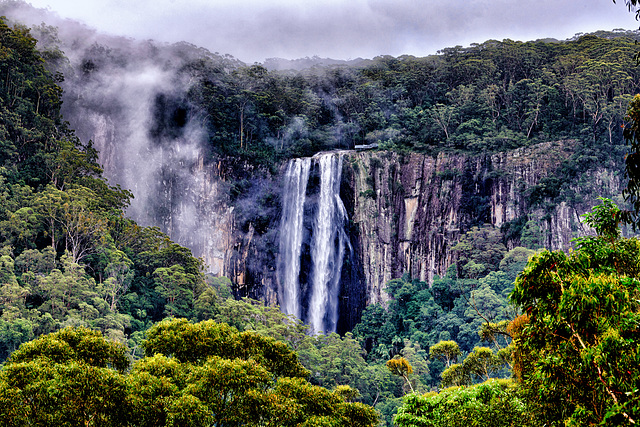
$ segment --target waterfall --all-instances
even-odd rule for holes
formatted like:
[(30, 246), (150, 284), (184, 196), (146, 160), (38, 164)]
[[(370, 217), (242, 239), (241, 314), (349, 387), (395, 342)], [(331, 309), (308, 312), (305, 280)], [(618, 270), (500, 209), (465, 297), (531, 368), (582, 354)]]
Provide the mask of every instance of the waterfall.
[(283, 210), (281, 219), (279, 244), (280, 248), (280, 260), (278, 268), (283, 277), (282, 283), (279, 287), (279, 297), (282, 310), (299, 318), (301, 317), (299, 294), (299, 285), (300, 261), (303, 239), (303, 216), (311, 159), (294, 159), (289, 162), (285, 176), (283, 196)]
[[(342, 165), (342, 154), (333, 152), (318, 154), (312, 158), (291, 160), (287, 167), (283, 189), (283, 210), (280, 229), (278, 273), (279, 281), (279, 297), (282, 310), (286, 313), (295, 315), (307, 323), (314, 333), (323, 332), (327, 333), (336, 331), (338, 320), (338, 301), (344, 256), (351, 253), (351, 248), (345, 228), (347, 221), (347, 213), (340, 196), (340, 188)], [(318, 179), (309, 179), (316, 174), (319, 179), (319, 185), (311, 184)], [(305, 254), (309, 255), (307, 261), (303, 260)]]
[(342, 157), (338, 154), (325, 154), (318, 158), (320, 173), (320, 193), (317, 207), (311, 246), (313, 266), (312, 273), (312, 295), (309, 307), (309, 324), (314, 332), (324, 331), (331, 332), (336, 331), (338, 312), (338, 300), (339, 286), (345, 249), (345, 245), (348, 241), (344, 228), (347, 217), (345, 209), (339, 194), (342, 168)]

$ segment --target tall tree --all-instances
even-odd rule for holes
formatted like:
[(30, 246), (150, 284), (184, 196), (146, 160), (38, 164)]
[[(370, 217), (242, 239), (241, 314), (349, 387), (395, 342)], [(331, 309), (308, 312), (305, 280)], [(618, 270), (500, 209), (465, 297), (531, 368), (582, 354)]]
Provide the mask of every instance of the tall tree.
[(11, 426), (36, 425), (55, 425), (118, 426), (127, 425), (129, 419), (127, 389), (122, 374), (129, 364), (124, 347), (107, 341), (97, 332), (82, 328), (66, 328), (56, 333), (48, 335), (24, 345), (12, 355), (0, 372), (0, 415), (4, 422)]
[(511, 298), (528, 316), (528, 323), (520, 328), (514, 337), (516, 369), (521, 374), (523, 390), (540, 420), (545, 422), (578, 425), (605, 423), (609, 425), (630, 425), (636, 423), (640, 415), (640, 396), (637, 391), (640, 387), (640, 351), (637, 345), (637, 338), (640, 331), (640, 305), (637, 300), (640, 293), (640, 241), (635, 238), (628, 239), (619, 237), (618, 221), (621, 212), (611, 201), (606, 199), (586, 217), (586, 222), (597, 230), (599, 236), (582, 238), (577, 243), (577, 250), (568, 254), (561, 251), (545, 251), (535, 255), (517, 280)]

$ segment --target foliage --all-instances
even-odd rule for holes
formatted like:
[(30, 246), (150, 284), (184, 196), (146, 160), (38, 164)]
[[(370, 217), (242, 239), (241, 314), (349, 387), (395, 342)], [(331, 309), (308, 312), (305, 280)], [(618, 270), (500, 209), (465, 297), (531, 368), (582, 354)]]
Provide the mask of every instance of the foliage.
[(123, 345), (105, 340), (99, 332), (83, 328), (68, 328), (49, 334), (22, 345), (18, 350), (13, 353), (6, 363), (9, 365), (29, 362), (40, 359), (55, 364), (62, 364), (72, 361), (80, 362), (102, 368), (109, 367), (124, 372), (130, 363), (126, 355), (126, 350)]
[[(586, 219), (603, 237), (578, 240), (578, 251), (570, 256), (544, 252), (536, 257), (519, 283), (536, 285), (512, 297), (531, 310), (516, 326), (506, 308), (513, 281), (532, 252), (516, 244), (536, 249), (543, 244), (536, 220), (524, 215), (501, 231), (481, 224), (488, 219), (488, 199), (476, 195), (465, 200), (464, 212), (470, 225), (454, 248), (455, 266), (431, 284), (405, 276), (388, 282), (389, 303), (369, 305), (352, 334), (309, 336), (301, 322), (257, 301), (231, 299), (230, 281), (202, 277), (202, 263), (155, 228), (142, 228), (122, 215), (132, 194), (103, 180), (95, 149), (75, 136), (60, 117), (61, 90), (45, 65), (27, 28), (0, 23), (0, 170), (0, 358), (10, 357), (2, 378), (13, 375), (29, 387), (0, 381), (0, 405), (7, 419), (19, 421), (48, 405), (60, 418), (35, 418), (45, 424), (112, 423), (133, 407), (138, 425), (238, 424), (247, 417), (267, 425), (370, 425), (375, 416), (362, 402), (378, 406), (388, 419), (404, 390), (402, 381), (384, 367), (388, 360), (414, 368), (397, 370), (409, 386), (421, 392), (440, 383), (467, 384), (502, 374), (510, 359), (510, 335), (518, 336), (514, 366), (529, 398), (539, 384), (543, 394), (536, 407), (549, 410), (560, 393), (568, 395), (596, 378), (602, 385), (593, 392), (600, 407), (590, 409), (579, 395), (572, 403), (576, 422), (595, 419), (608, 407), (607, 423), (633, 415), (637, 386), (623, 368), (638, 356), (631, 350), (637, 311), (637, 244), (616, 234), (619, 213), (606, 203)], [(430, 58), (379, 57), (355, 67), (321, 68), (302, 73), (278, 73), (257, 65), (246, 67), (216, 60), (214, 55), (185, 61), (179, 73), (193, 83), (184, 99), (208, 131), (206, 162), (215, 162), (232, 190), (231, 199), (242, 224), (264, 235), (263, 252), (271, 251), (268, 231), (277, 215), (277, 198), (269, 191), (254, 191), (260, 182), (246, 178), (246, 171), (274, 172), (281, 159), (367, 143), (402, 152), (462, 151), (484, 155), (554, 139), (575, 138), (574, 153), (536, 186), (521, 190), (531, 204), (546, 210), (557, 199), (572, 201), (572, 188), (583, 185), (589, 169), (609, 163), (621, 140), (620, 125), (630, 94), (638, 90), (638, 74), (632, 63), (635, 33), (588, 35), (562, 43), (497, 41), (446, 49)], [(69, 325), (87, 327), (130, 346), (136, 358), (142, 346), (147, 354), (125, 377), (120, 371), (125, 362), (95, 357), (70, 338), (74, 330), (100, 352), (109, 347), (85, 329), (63, 329)], [(74, 398), (93, 377), (111, 402), (102, 406), (89, 394), (80, 395), (86, 408), (71, 408)], [(498, 170), (479, 180), (466, 171), (447, 171), (440, 179), (463, 179), (466, 188), (490, 184)], [(637, 106), (632, 104), (624, 134), (634, 144)], [(36, 407), (6, 405), (24, 398), (21, 393), (32, 393)], [(562, 350), (568, 372), (556, 370), (553, 350)], [(144, 331), (168, 315), (206, 321), (167, 320), (155, 325), (143, 342)], [(633, 184), (634, 155), (627, 156), (627, 173)], [(577, 307), (597, 319), (574, 318)], [(627, 312), (602, 320), (614, 308)], [(512, 394), (489, 402), (514, 402)], [(47, 52), (50, 61), (60, 61), (60, 53)], [(247, 195), (253, 191), (261, 195), (256, 201)], [(558, 293), (557, 283), (571, 290)], [(593, 297), (582, 302), (581, 292)]]
[(450, 341), (442, 341), (430, 347), (429, 352), (431, 358), (436, 358), (444, 361), (446, 366), (450, 367), (453, 361), (454, 364), (460, 354), (460, 350), (458, 344), (454, 341), (448, 340)]
[(592, 208), (592, 212), (589, 212), (584, 215), (584, 222), (595, 229), (598, 235), (611, 240), (614, 241), (620, 236), (620, 230), (619, 226), (621, 213), (620, 209), (609, 199), (599, 197), (602, 203)]
[[(126, 190), (108, 185), (97, 162), (98, 154), (91, 142), (82, 143), (60, 116), (61, 96), (60, 77), (49, 72), (29, 30), (19, 25), (11, 28), (1, 19), (0, 24), (0, 69), (5, 77), (0, 84), (0, 233), (3, 277), (0, 290), (0, 359), (4, 359), (21, 344), (39, 336), (71, 325), (90, 327), (122, 342), (162, 318), (166, 313), (192, 316), (194, 301), (203, 290), (202, 263), (194, 258), (188, 249), (176, 245), (156, 229), (142, 228), (123, 216), (132, 194)], [(60, 60), (60, 52), (47, 51), (48, 60)], [(46, 28), (35, 29), (40, 35), (46, 35)]]
[[(389, 281), (386, 290), (392, 299), (385, 305), (377, 304), (369, 305), (363, 312), (361, 321), (352, 332), (366, 351), (366, 358), (370, 368), (397, 361), (406, 360), (415, 371), (404, 380), (406, 388), (376, 387), (376, 408), (382, 411), (389, 426), (392, 422), (391, 418), (397, 407), (397, 399), (412, 388), (421, 393), (440, 386), (473, 384), (491, 377), (510, 377), (513, 363), (512, 354), (510, 320), (517, 315), (508, 303), (508, 295), (512, 292), (514, 279), (534, 252), (525, 248), (517, 247), (509, 251), (500, 248), (495, 260), (491, 261), (493, 271), (474, 279), (458, 277), (456, 265), (450, 268), (445, 277), (435, 277), (432, 286), (418, 280), (410, 280), (408, 275)], [(477, 241), (479, 247), (489, 240), (502, 244), (498, 238), (484, 239), (486, 235), (492, 236), (492, 232), (477, 228), (466, 241), (471, 242)], [(366, 398), (369, 383), (363, 382), (364, 387), (356, 386)], [(473, 258), (473, 250), (464, 253), (461, 248), (461, 257)]]
[(524, 403), (515, 384), (510, 380), (497, 380), (493, 379), (470, 387), (454, 387), (444, 390), (439, 393), (430, 393), (423, 395), (414, 394), (408, 395), (403, 399), (403, 403), (394, 419), (395, 424), (401, 427), (409, 426), (432, 427), (477, 426), (521, 426), (538, 425), (528, 414)]
[[(172, 374), (178, 388), (183, 380), (185, 385), (182, 390), (179, 402), (187, 401), (202, 413), (212, 417), (199, 425), (243, 425), (247, 422), (268, 425), (298, 425), (306, 420), (316, 423), (336, 423), (335, 425), (353, 425), (366, 426), (375, 424), (378, 418), (373, 409), (361, 404), (347, 402), (354, 394), (343, 387), (330, 392), (326, 389), (311, 385), (304, 378), (310, 373), (298, 362), (297, 355), (284, 344), (251, 332), (239, 332), (229, 326), (208, 321), (194, 324), (182, 319), (161, 322), (149, 330), (148, 339), (144, 344), (145, 351), (162, 363), (172, 360), (178, 361), (177, 373)], [(168, 418), (176, 420), (189, 414), (181, 407), (173, 409), (168, 407)], [(143, 366), (148, 366), (147, 371), (157, 376), (159, 372), (143, 360)], [(161, 357), (173, 356), (170, 360)], [(181, 376), (180, 370), (186, 371)]]
[(487, 380), (504, 375), (503, 371), (505, 363), (508, 364), (511, 358), (511, 348), (502, 349), (496, 353), (490, 347), (474, 347), (473, 351), (466, 355), (462, 363), (451, 363), (451, 361), (455, 361), (459, 352), (457, 344), (453, 341), (443, 341), (431, 347), (434, 351), (432, 357), (437, 357), (447, 360), (446, 368), (441, 373), (442, 380), (441, 385), (444, 387), (469, 385), (478, 380)]
[[(232, 203), (241, 208), (255, 191), (256, 184), (245, 174), (247, 164), (259, 175), (266, 171), (275, 172), (284, 159), (311, 155), (320, 151), (373, 143), (378, 148), (402, 153), (419, 152), (435, 156), (441, 152), (463, 152), (476, 155), (479, 161), (492, 153), (558, 140), (571, 141), (571, 153), (535, 185), (521, 190), (530, 204), (549, 212), (558, 201), (577, 202), (576, 189), (588, 189), (594, 197), (597, 192), (587, 172), (605, 165), (615, 168), (620, 167), (624, 147), (621, 127), (631, 95), (638, 91), (638, 71), (634, 65), (636, 31), (617, 31), (577, 36), (567, 41), (543, 40), (528, 42), (490, 40), (467, 47), (450, 47), (425, 58), (382, 56), (350, 66), (320, 66), (298, 72), (269, 70), (268, 66), (231, 64), (215, 55), (187, 62), (181, 70), (185, 79), (193, 82), (186, 97), (198, 119), (204, 124), (208, 138), (206, 161), (217, 164), (233, 190)], [(536, 219), (523, 215), (502, 243), (537, 248), (544, 246)], [(490, 200), (470, 190), (464, 197), (465, 220), (479, 227), (489, 220)], [(494, 256), (484, 260), (467, 259), (457, 265), (460, 274), (473, 279), (496, 269)], [(269, 205), (243, 216), (243, 225), (251, 224), (263, 230), (273, 225), (277, 214)], [(464, 189), (490, 186), (498, 171), (493, 171), (485, 177), (468, 177), (462, 171), (448, 171), (441, 177), (473, 180)], [(364, 189), (362, 197), (374, 196), (373, 189)], [(267, 235), (263, 247), (268, 250), (272, 242)], [(502, 251), (495, 244), (489, 255)]]
[[(126, 372), (129, 363), (122, 345), (108, 341), (97, 332), (81, 328), (68, 328), (23, 345), (14, 353), (0, 372), (0, 415), (6, 425), (24, 426), (33, 424), (44, 425), (157, 426), (161, 425), (226, 426), (254, 425), (277, 426), (323, 425), (368, 427), (376, 425), (378, 417), (372, 407), (350, 401), (356, 393), (345, 385), (332, 391), (311, 384), (303, 378), (309, 373), (298, 364), (296, 355), (283, 344), (252, 333), (239, 333), (231, 327), (210, 321), (194, 324), (179, 319), (160, 323), (150, 330), (146, 349), (155, 353), (136, 362), (130, 371)], [(194, 346), (202, 338), (206, 344)], [(170, 357), (161, 351), (179, 356)], [(16, 400), (26, 404), (17, 406)]]
[(82, 328), (67, 328), (23, 345), (13, 354), (0, 372), (0, 416), (7, 425), (18, 426), (35, 425), (92, 425), (119, 426), (127, 424), (129, 413), (127, 388), (123, 374), (129, 363), (123, 346), (105, 340), (100, 333)]
[(386, 366), (392, 374), (404, 378), (406, 382), (410, 387), (412, 392), (414, 391), (410, 381), (408, 378), (408, 375), (413, 373), (413, 369), (408, 361), (403, 357), (396, 356), (386, 362)]
[(624, 127), (624, 136), (630, 147), (630, 153), (625, 156), (625, 174), (628, 179), (627, 186), (622, 193), (632, 202), (636, 213), (640, 210), (640, 199), (638, 195), (640, 192), (640, 95), (636, 95), (629, 105), (626, 118), (627, 122)]
[(499, 230), (492, 227), (484, 226), (486, 227), (474, 227), (466, 233), (452, 249), (458, 256), (459, 276), (466, 278), (476, 279), (480, 277), (485, 276), (488, 272), (497, 270), (500, 262), (507, 251), (502, 241), (502, 235)]
[(148, 338), (143, 343), (145, 353), (149, 356), (160, 353), (173, 357), (182, 362), (196, 363), (205, 360), (209, 357), (216, 356), (229, 359), (234, 358), (253, 359), (278, 376), (297, 377), (308, 377), (308, 371), (298, 362), (297, 357), (285, 344), (250, 331), (239, 333), (233, 328), (223, 323), (216, 323), (211, 320), (193, 324), (184, 319), (173, 319), (163, 321), (154, 325), (147, 333)]
[(611, 227), (611, 212), (617, 212), (617, 207), (605, 199), (588, 217), (600, 235), (582, 239), (577, 242), (578, 249), (570, 253), (544, 251), (534, 256), (517, 280), (511, 298), (527, 315), (527, 322), (519, 327), (514, 341), (517, 367), (525, 394), (540, 420), (551, 423), (622, 425), (638, 419), (638, 368), (639, 355), (637, 343), (640, 321), (640, 308), (638, 301), (640, 286), (638, 266), (640, 258), (640, 242), (634, 238), (628, 239), (618, 237), (618, 230)]

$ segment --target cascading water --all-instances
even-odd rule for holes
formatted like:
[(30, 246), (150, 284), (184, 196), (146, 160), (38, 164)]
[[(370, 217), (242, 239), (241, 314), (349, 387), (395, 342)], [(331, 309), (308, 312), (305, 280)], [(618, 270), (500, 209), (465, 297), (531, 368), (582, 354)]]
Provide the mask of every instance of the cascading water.
[[(351, 247), (345, 228), (347, 217), (346, 210), (340, 196), (340, 188), (342, 165), (342, 156), (339, 152), (318, 154), (312, 158), (290, 160), (287, 169), (283, 191), (283, 212), (280, 229), (280, 251), (278, 269), (280, 306), (284, 312), (299, 317), (309, 325), (314, 333), (323, 332), (327, 333), (336, 331), (338, 320), (338, 301), (344, 256), (351, 254)], [(310, 183), (311, 174), (317, 174), (320, 178), (318, 188)]]
[(309, 307), (308, 322), (314, 332), (323, 331), (332, 332), (336, 330), (338, 313), (338, 293), (345, 248), (348, 241), (344, 228), (347, 217), (345, 208), (340, 197), (340, 185), (342, 166), (342, 156), (334, 155), (321, 155), (318, 159), (320, 171), (320, 191), (311, 245), (313, 266), (312, 275), (312, 295)]
[(299, 284), (300, 260), (303, 238), (303, 220), (304, 206), (311, 162), (310, 158), (304, 159), (294, 159), (289, 162), (285, 176), (283, 200), (283, 212), (281, 221), (279, 247), (280, 245), (280, 255), (282, 262), (279, 266), (279, 271), (283, 277), (281, 289), (279, 289), (280, 304), (284, 312), (301, 318), (299, 295)]

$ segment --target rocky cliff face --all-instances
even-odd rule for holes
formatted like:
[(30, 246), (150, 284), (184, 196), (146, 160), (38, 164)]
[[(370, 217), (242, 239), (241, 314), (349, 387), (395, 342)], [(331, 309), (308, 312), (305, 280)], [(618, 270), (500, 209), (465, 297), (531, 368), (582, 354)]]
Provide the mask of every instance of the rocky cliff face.
[[(588, 233), (579, 217), (597, 203), (597, 196), (613, 197), (620, 194), (621, 172), (604, 168), (590, 171), (575, 187), (562, 187), (554, 176), (563, 161), (571, 156), (576, 145), (575, 141), (558, 141), (491, 155), (440, 154), (436, 157), (420, 154), (401, 154), (383, 151), (344, 152), (340, 195), (348, 211), (352, 264), (344, 269), (341, 287), (338, 331), (348, 330), (359, 321), (359, 313), (368, 304), (386, 300), (384, 286), (390, 280), (406, 274), (429, 282), (436, 275), (443, 275), (456, 258), (451, 249), (471, 227), (485, 224), (505, 230), (508, 246), (515, 247), (524, 237), (550, 249), (569, 248), (572, 238)], [(139, 119), (147, 125), (143, 130), (122, 126), (136, 121), (120, 120), (107, 111), (68, 115), (82, 138), (93, 140), (110, 181), (132, 190), (135, 195), (129, 214), (142, 224), (158, 226), (175, 241), (190, 248), (195, 255), (203, 259), (209, 272), (229, 277), (236, 285), (236, 295), (260, 298), (271, 304), (278, 304), (277, 264), (283, 176), (270, 176), (263, 171), (245, 170), (246, 166), (228, 160), (204, 161), (202, 137), (186, 121), (170, 134), (154, 133), (153, 127), (167, 118), (151, 117), (151, 111)], [(233, 196), (234, 188), (225, 180), (229, 175), (246, 177), (252, 188), (236, 200)], [(179, 103), (174, 104), (172, 114), (181, 109)]]
[(127, 211), (128, 215), (142, 225), (158, 227), (175, 241), (191, 249), (195, 256), (203, 258), (209, 272), (219, 275), (227, 274), (229, 248), (234, 246), (233, 225), (234, 221), (233, 208), (228, 203), (229, 186), (225, 183), (219, 162), (205, 163), (201, 145), (202, 136), (186, 122), (172, 135), (163, 134), (153, 131), (158, 125), (147, 105), (154, 103), (156, 87), (132, 97), (132, 104), (118, 113), (98, 111), (92, 104), (84, 108), (77, 103), (65, 112), (82, 140), (92, 140), (95, 148), (99, 151), (100, 160), (110, 184), (117, 184), (131, 191), (135, 197)]
[[(110, 183), (120, 185), (136, 195), (127, 213), (142, 225), (156, 226), (204, 260), (208, 272), (229, 277), (234, 282), (236, 295), (260, 298), (271, 304), (278, 303), (278, 256), (284, 165), (280, 176), (250, 168), (238, 160), (212, 158), (209, 136), (196, 107), (188, 104), (186, 95), (193, 82), (181, 69), (202, 58), (203, 52), (194, 46), (179, 44), (161, 48), (151, 43), (116, 39), (61, 25), (61, 47), (70, 60), (59, 65), (65, 76), (63, 114), (82, 141), (93, 140)], [(520, 245), (522, 240), (552, 249), (569, 247), (572, 238), (586, 233), (579, 216), (591, 208), (599, 195), (610, 197), (620, 194), (621, 172), (607, 167), (589, 171), (579, 185), (563, 187), (554, 176), (562, 161), (572, 156), (576, 143), (572, 141), (551, 142), (494, 155), (441, 154), (436, 157), (420, 154), (401, 154), (382, 151), (344, 152), (340, 196), (348, 212), (349, 264), (341, 270), (339, 330), (345, 330), (358, 321), (361, 309), (367, 304), (385, 300), (384, 283), (405, 273), (429, 282), (436, 274), (441, 276), (456, 259), (452, 249), (467, 230), (485, 224), (504, 230), (508, 246)], [(204, 53), (227, 72), (241, 65), (234, 60)]]
[[(440, 154), (436, 158), (419, 154), (401, 155), (389, 152), (354, 152), (345, 159), (347, 183), (342, 195), (347, 198), (363, 276), (361, 285), (366, 286), (367, 303), (384, 301), (386, 297), (383, 288), (386, 282), (405, 273), (429, 282), (436, 275), (444, 275), (448, 267), (455, 261), (451, 248), (456, 245), (460, 236), (473, 226), (486, 224), (508, 230), (510, 225), (529, 224), (541, 246), (551, 249), (569, 248), (572, 238), (588, 233), (579, 217), (597, 203), (597, 196), (611, 197), (620, 194), (621, 172), (602, 169), (594, 171), (585, 180), (591, 186), (578, 188), (549, 188), (559, 184), (552, 176), (563, 161), (572, 154), (575, 143), (571, 141), (545, 143), (495, 155), (456, 155)], [(549, 195), (557, 195), (557, 191), (571, 193), (572, 197), (555, 204)], [(520, 236), (516, 235), (507, 242), (510, 247), (520, 244)]]

